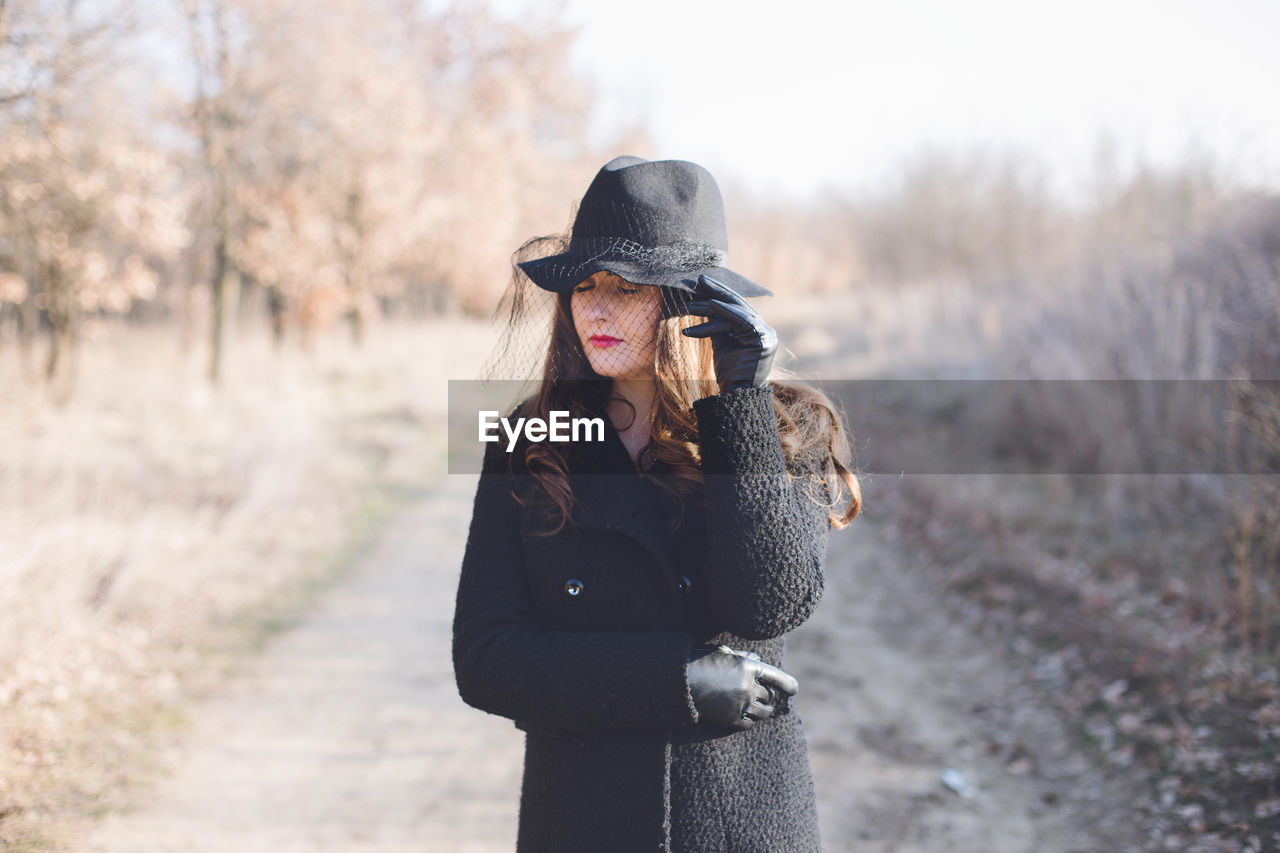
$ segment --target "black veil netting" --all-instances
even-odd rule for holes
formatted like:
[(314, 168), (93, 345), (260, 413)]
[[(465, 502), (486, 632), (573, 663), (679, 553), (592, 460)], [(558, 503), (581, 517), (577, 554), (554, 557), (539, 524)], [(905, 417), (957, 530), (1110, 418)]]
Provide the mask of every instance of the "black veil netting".
[(536, 286), (517, 265), (518, 261), (560, 251), (568, 242), (564, 234), (531, 238), (513, 254), (510, 280), (493, 312), (491, 325), (497, 335), (494, 347), (479, 372), (479, 378), (486, 382), (526, 382), (531, 389), (542, 379), (551, 337), (557, 295)]
[[(544, 378), (558, 381), (585, 380), (607, 385), (608, 380), (590, 370), (583, 374), (584, 352), (575, 340), (570, 359), (549, 358), (557, 298), (570, 299), (538, 286), (519, 266), (519, 262), (568, 252), (568, 233), (531, 238), (513, 254), (511, 279), (496, 307), (492, 318), (497, 341), (478, 374), (483, 383), (501, 384), (504, 398), (509, 396), (512, 407), (535, 392)], [(686, 328), (705, 322), (707, 318), (687, 313), (696, 283), (696, 271), (705, 269), (705, 257), (697, 247), (682, 255), (679, 249), (664, 248), (659, 255), (627, 241), (617, 241), (591, 254), (575, 258), (575, 277), (579, 283), (602, 271), (611, 272), (638, 288), (652, 288), (657, 291), (659, 320), (675, 319), (676, 327)], [(692, 355), (697, 348), (663, 345), (661, 334), (654, 328), (656, 358), (672, 376), (697, 380), (705, 371)], [(637, 328), (638, 319), (620, 313), (611, 319), (620, 328)], [(638, 312), (651, 315), (655, 307), (652, 297), (636, 300)], [(668, 281), (687, 275), (680, 285), (690, 289), (644, 283), (644, 279)], [(607, 351), (596, 351), (597, 360), (610, 358)], [(633, 310), (623, 305), (620, 312)]]

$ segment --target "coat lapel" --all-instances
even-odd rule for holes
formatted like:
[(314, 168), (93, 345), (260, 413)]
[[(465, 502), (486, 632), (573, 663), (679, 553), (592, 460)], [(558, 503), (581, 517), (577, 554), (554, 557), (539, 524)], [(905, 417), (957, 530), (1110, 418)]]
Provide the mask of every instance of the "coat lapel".
[(669, 541), (646, 482), (638, 471), (619, 435), (606, 419), (604, 440), (600, 442), (578, 442), (571, 448), (569, 456), (569, 481), (575, 497), (573, 520), (578, 528), (611, 530), (632, 538), (648, 551), (658, 565), (672, 576), (676, 571)]

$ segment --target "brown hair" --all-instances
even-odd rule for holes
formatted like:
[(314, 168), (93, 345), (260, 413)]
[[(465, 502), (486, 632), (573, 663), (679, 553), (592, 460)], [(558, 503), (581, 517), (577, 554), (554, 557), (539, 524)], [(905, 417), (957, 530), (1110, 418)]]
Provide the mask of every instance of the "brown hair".
[[(719, 393), (713, 374), (711, 340), (688, 338), (680, 330), (706, 321), (704, 317), (686, 314), (666, 316), (658, 323), (655, 359), (655, 397), (648, 453), (666, 466), (670, 474), (658, 482), (674, 494), (682, 513), (686, 505), (703, 501), (703, 483), (696, 416), (691, 404), (697, 399)], [(772, 381), (773, 403), (782, 447), (793, 479), (799, 475), (810, 479), (809, 497), (829, 509), (829, 523), (837, 529), (847, 526), (861, 511), (861, 489), (850, 463), (851, 449), (843, 421), (829, 397), (820, 390), (801, 383)], [(603, 412), (609, 383), (592, 370), (575, 328), (570, 305), (572, 290), (556, 296), (550, 341), (538, 390), (521, 406), (521, 416), (549, 419), (551, 411), (567, 411), (574, 417)], [(557, 534), (570, 519), (574, 498), (568, 480), (567, 462), (559, 445), (549, 442), (525, 442), (524, 466), (541, 487), (541, 497), (516, 497), (527, 507), (531, 502), (539, 520), (539, 536)], [(836, 510), (846, 488), (850, 499), (843, 510)]]

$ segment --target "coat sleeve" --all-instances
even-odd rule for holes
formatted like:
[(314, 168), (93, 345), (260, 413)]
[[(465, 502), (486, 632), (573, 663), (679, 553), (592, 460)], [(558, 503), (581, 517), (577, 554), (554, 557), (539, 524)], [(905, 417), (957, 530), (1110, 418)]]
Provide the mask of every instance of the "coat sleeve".
[(803, 623), (815, 609), (823, 590), (823, 569), (830, 526), (828, 510), (810, 497), (811, 480), (806, 476), (819, 461), (815, 458), (793, 462), (795, 480), (788, 476), (788, 467), (779, 436), (770, 387), (740, 389), (696, 400), (694, 406), (698, 421), (707, 504), (707, 550), (703, 571), (713, 613), (725, 629), (746, 639), (766, 639), (782, 635)]
[(582, 731), (620, 731), (692, 725), (698, 717), (687, 687), (687, 666), (694, 637), (688, 633), (676, 631), (581, 633), (545, 629), (538, 624), (531, 602), (520, 540), (520, 506), (514, 499), (507, 455), (495, 442), (487, 447), (460, 575), (453, 627), (453, 661), (459, 693), (467, 704), (493, 714), (545, 727)]

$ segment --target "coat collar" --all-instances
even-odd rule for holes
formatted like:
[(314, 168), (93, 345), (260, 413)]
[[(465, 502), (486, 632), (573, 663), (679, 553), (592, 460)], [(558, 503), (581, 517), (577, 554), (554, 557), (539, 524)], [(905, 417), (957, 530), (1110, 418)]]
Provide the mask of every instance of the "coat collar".
[(605, 417), (604, 441), (595, 442), (578, 442), (571, 446), (568, 456), (569, 482), (575, 498), (572, 520), (578, 528), (611, 530), (632, 538), (649, 551), (654, 560), (670, 574), (676, 573), (674, 556), (651, 491), (651, 486), (637, 468), (616, 430)]

